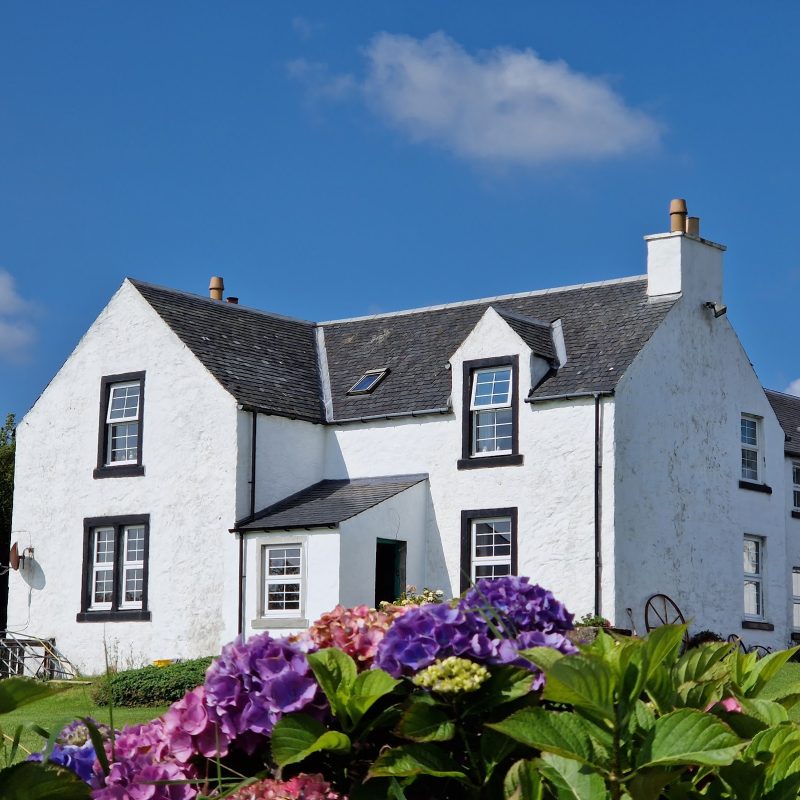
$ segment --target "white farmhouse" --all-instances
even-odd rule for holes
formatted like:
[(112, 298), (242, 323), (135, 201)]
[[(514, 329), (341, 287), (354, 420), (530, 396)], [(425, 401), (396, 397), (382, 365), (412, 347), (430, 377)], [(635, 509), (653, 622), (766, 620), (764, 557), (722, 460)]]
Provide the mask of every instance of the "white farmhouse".
[(722, 247), (701, 237), (680, 201), (672, 206), (672, 232), (647, 237), (647, 275), (354, 319), (312, 323), (223, 302), (221, 280), (213, 279), (210, 299), (126, 279), (18, 428), (13, 536), (30, 556), (10, 581), (8, 629), (55, 639), (60, 650), (90, 673), (104, 669), (104, 648), (135, 661), (213, 654), (237, 633), (298, 630), (334, 606), (391, 600), (407, 583), (457, 594), (476, 577), (519, 573), (553, 590), (575, 613), (598, 612), (621, 626), (644, 629), (644, 604), (655, 592), (670, 595), (695, 627), (771, 646), (785, 646), (800, 626), (800, 398), (764, 391), (724, 312)]

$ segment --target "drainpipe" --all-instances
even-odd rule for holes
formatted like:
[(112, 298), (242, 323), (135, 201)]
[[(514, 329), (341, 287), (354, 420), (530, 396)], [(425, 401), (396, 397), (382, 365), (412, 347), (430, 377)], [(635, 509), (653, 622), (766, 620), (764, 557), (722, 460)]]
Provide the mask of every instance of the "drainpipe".
[[(257, 412), (252, 410), (251, 443), (250, 496), (250, 505), (249, 516), (252, 520), (255, 515), (256, 483), (256, 459), (257, 437)], [(238, 634), (243, 636), (244, 628), (243, 609), (245, 576), (244, 567), (244, 531), (238, 531), (239, 545), (239, 568), (238, 591)]]
[(595, 553), (594, 582), (595, 586), (594, 611), (596, 616), (601, 616), (601, 583), (602, 579), (601, 540), (601, 474), (602, 466), (600, 432), (600, 419), (601, 397), (599, 393), (594, 393), (595, 414), (594, 437), (595, 452), (594, 467), (594, 541)]

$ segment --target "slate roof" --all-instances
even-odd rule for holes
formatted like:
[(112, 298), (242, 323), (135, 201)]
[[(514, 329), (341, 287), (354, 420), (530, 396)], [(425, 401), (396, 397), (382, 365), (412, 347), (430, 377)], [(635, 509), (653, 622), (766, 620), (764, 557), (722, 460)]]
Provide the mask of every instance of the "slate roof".
[(787, 437), (784, 447), (786, 455), (794, 457), (800, 457), (800, 397), (771, 390), (765, 389), (767, 397)]
[(315, 422), (324, 421), (313, 323), (292, 319), (149, 284), (131, 279), (132, 284), (209, 371), (241, 404), (268, 413)]
[(263, 531), (334, 526), (363, 512), (427, 479), (427, 474), (390, 476), (344, 480), (323, 480), (257, 513), (253, 519), (236, 525), (238, 530), (259, 530)]
[(507, 323), (526, 343), (533, 353), (552, 362), (557, 361), (552, 332), (550, 324), (514, 313), (501, 307), (495, 309)]
[[(626, 369), (677, 300), (676, 296), (648, 299), (645, 276), (347, 320), (314, 323), (224, 303), (134, 280), (130, 282), (218, 381), (242, 405), (268, 413), (315, 422), (326, 422), (317, 348), (317, 329), (323, 330), (333, 422), (369, 417), (449, 410), (451, 378), (447, 362), (485, 312), (491, 305), (536, 353), (552, 361), (556, 359), (550, 323), (561, 318), (568, 362), (550, 374), (531, 394), (531, 399), (571, 394), (612, 391)], [(390, 372), (372, 393), (354, 396), (346, 393), (366, 371), (387, 366)]]
[[(611, 390), (677, 300), (675, 296), (648, 300), (644, 277), (450, 305), (415, 311), (350, 320), (319, 323), (324, 328), (334, 421), (387, 414), (447, 408), (451, 387), (451, 372), (446, 368), (449, 359), (489, 306), (541, 321), (562, 320), (568, 362), (536, 388), (531, 398)], [(347, 391), (366, 370), (387, 366), (392, 371), (372, 394), (348, 396)]]

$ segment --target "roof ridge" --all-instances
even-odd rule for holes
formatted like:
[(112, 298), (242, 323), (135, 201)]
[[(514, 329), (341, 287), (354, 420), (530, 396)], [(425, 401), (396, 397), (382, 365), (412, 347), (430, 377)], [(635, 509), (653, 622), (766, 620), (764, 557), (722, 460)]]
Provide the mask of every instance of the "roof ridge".
[(620, 284), (637, 282), (648, 279), (646, 274), (613, 279), (530, 291), (434, 305), (383, 313), (320, 321), (315, 324), (320, 325), (330, 325), (375, 319), (389, 318), (413, 314), (495, 302), (514, 299), (532, 297)]
[(237, 309), (276, 319), (304, 324), (315, 328), (318, 323), (301, 318), (260, 309), (238, 303), (230, 303), (219, 301), (190, 292), (144, 281), (126, 276), (127, 280), (136, 288), (140, 286), (167, 292), (203, 302), (216, 308)]
[(552, 323), (536, 318), (502, 308), (496, 308), (492, 305), (491, 307), (502, 317), (534, 325), (551, 329)]

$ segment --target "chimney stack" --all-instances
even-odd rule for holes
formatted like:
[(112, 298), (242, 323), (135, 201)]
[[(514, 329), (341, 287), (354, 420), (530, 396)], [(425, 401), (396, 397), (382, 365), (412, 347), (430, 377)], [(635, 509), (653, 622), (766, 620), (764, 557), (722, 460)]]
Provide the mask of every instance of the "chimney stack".
[(700, 237), (700, 218), (698, 217), (688, 216), (686, 222), (686, 233), (690, 235)]
[(238, 305), (239, 299), (238, 297), (230, 296), (229, 295), (226, 299), (226, 303), (234, 305)]
[(222, 301), (224, 289), (224, 282), (222, 277), (218, 276), (212, 276), (210, 280), (209, 289), (209, 295), (212, 300)]
[(673, 199), (670, 203), (670, 214), (671, 232), (686, 232), (687, 207), (685, 199)]

